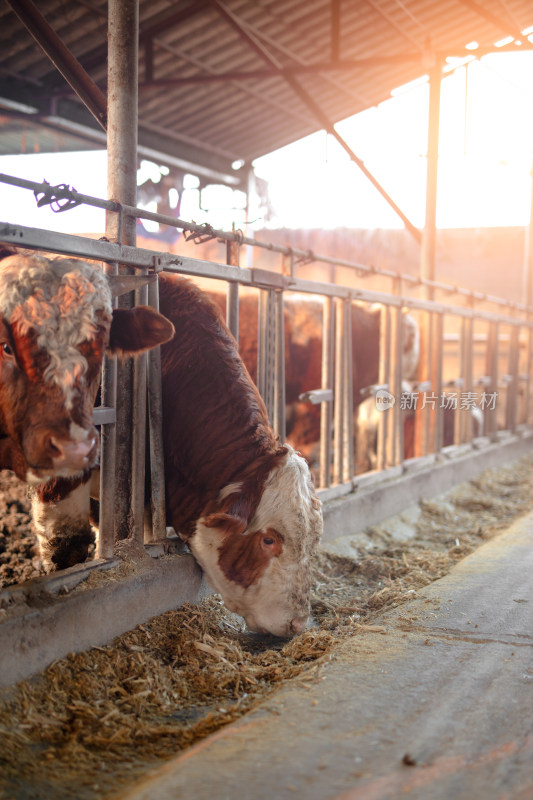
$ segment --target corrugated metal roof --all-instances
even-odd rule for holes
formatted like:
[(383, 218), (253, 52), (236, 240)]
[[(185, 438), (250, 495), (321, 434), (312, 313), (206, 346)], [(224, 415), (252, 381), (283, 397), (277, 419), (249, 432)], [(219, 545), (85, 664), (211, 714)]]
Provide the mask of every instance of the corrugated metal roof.
[[(465, 45), (474, 39), (484, 48), (509, 35), (532, 47), (520, 32), (533, 24), (532, 0), (294, 0), (202, 0), (178, 2), (140, 0), (139, 113), (139, 143), (174, 158), (231, 174), (232, 161), (247, 162), (323, 127), (323, 117), (334, 123), (386, 99), (392, 89), (424, 74), (434, 57), (468, 54)], [(104, 134), (12, 10), (23, 0), (0, 0), (0, 154), (80, 148), (80, 139), (71, 137), (75, 125), (83, 126), (84, 142), (102, 146)], [(106, 92), (107, 3), (103, 0), (40, 0), (38, 10), (99, 87)], [(23, 104), (35, 110), (28, 114), (16, 105)]]

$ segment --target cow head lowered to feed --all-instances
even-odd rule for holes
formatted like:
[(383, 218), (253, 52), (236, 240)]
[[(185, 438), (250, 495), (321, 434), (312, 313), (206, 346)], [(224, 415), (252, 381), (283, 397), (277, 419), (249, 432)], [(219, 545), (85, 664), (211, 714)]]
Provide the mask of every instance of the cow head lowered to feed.
[(243, 617), (251, 630), (281, 636), (290, 636), (301, 632), (306, 626), (310, 612), (311, 558), (319, 543), (322, 532), (321, 504), (316, 496), (306, 461), (289, 446), (281, 448), (275, 464), (265, 476), (258, 504), (257, 482), (251, 487), (244, 481), (226, 486), (220, 493), (214, 510), (208, 509), (198, 521), (193, 535), (189, 540), (189, 547), (204, 570), (208, 581), (222, 596), (227, 607)]
[(239, 354), (236, 343), (212, 300), (189, 280), (160, 273), (160, 309), (174, 325), (177, 336), (161, 348), (163, 419), (167, 521), (185, 540), (205, 572), (208, 583), (221, 594), (226, 606), (243, 617), (251, 630), (289, 637), (303, 630), (310, 612), (311, 557), (317, 548), (322, 532), (321, 504), (316, 495), (307, 463), (292, 447), (280, 444), (269, 423), (265, 405)]
[[(94, 536), (84, 512), (79, 511), (75, 491), (88, 493), (88, 477), (98, 458), (98, 435), (92, 421), (93, 406), (100, 380), (103, 355), (105, 351), (122, 355), (136, 355), (166, 341), (174, 334), (173, 326), (159, 313), (147, 307), (112, 310), (112, 289), (107, 276), (95, 265), (73, 259), (50, 260), (37, 254), (16, 254), (0, 260), (0, 469), (12, 469), (18, 477), (34, 486), (33, 510), (43, 561), (47, 568), (61, 568), (84, 560), (94, 544)], [(60, 514), (62, 522), (59, 531), (53, 520)], [(63, 505), (61, 512), (56, 508), (60, 498)], [(65, 502), (73, 508), (65, 514)]]

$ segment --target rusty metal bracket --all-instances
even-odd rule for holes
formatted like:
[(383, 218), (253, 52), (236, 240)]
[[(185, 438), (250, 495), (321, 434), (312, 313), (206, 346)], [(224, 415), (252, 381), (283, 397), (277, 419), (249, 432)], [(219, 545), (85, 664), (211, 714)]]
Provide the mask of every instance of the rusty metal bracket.
[(187, 235), (184, 230), (185, 241), (193, 240), (194, 244), (199, 245), (217, 238), (219, 234), (215, 230), (210, 224), (204, 223)]
[(81, 204), (81, 200), (74, 198), (72, 193), (78, 191), (73, 187), (71, 187), (66, 184), (62, 184), (55, 186), (51, 186), (47, 181), (43, 181), (42, 188), (33, 192), (36, 199), (38, 208), (49, 205), (55, 213), (67, 211)]

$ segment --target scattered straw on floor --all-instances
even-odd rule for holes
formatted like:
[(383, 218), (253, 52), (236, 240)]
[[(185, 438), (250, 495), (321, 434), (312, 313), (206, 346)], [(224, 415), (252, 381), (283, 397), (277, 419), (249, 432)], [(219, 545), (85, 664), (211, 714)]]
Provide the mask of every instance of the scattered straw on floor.
[(320, 552), (314, 563), (313, 615), (316, 625), (288, 643), (244, 633), (239, 620), (227, 612), (216, 597), (166, 613), (116, 639), (112, 644), (59, 660), (36, 678), (0, 693), (0, 798), (56, 798), (88, 800), (105, 796), (154, 766), (247, 712), (284, 682), (300, 678), (311, 684), (334, 647), (344, 638), (376, 624), (382, 611), (413, 598), (421, 587), (446, 574), (456, 562), (532, 507), (533, 459), (524, 459), (514, 466), (493, 470), (447, 494), (443, 501), (422, 502), (415, 539), (400, 545), (381, 530), (368, 533), (373, 544), (357, 559)]

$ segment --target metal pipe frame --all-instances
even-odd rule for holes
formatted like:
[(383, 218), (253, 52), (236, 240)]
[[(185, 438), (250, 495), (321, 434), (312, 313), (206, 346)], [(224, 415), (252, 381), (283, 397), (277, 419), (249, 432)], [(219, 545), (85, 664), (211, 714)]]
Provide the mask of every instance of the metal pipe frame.
[(343, 469), (342, 473), (344, 482), (350, 481), (354, 474), (354, 426), (353, 417), (354, 413), (353, 392), (353, 368), (352, 345), (352, 326), (351, 303), (348, 299), (343, 301), (344, 310), (343, 314), (344, 322), (342, 334), (343, 338), (343, 388), (344, 394), (342, 403), (343, 413)]
[[(123, 214), (138, 219), (145, 219), (164, 225), (197, 234), (200, 239), (207, 236), (225, 241), (234, 241), (248, 246), (279, 253), (294, 262), (295, 257), (350, 269), (362, 274), (382, 276), (396, 281), (400, 279), (406, 284), (417, 288), (421, 286), (464, 297), (472, 300), (506, 307), (510, 310), (533, 313), (533, 306), (519, 303), (511, 303), (506, 299), (458, 286), (402, 273), (394, 270), (390, 270), (330, 257), (292, 247), (263, 242), (243, 235), (239, 232), (222, 231), (205, 224), (201, 225), (180, 219), (136, 208), (135, 206), (108, 201), (81, 194), (71, 188), (65, 196), (91, 206), (116, 212), (121, 210)], [(47, 183), (38, 183), (0, 173), (0, 182), (37, 192), (49, 190), (51, 186)], [(130, 263), (135, 267), (137, 263), (135, 256), (131, 254), (129, 260), (124, 258), (121, 263)], [(143, 251), (152, 253), (154, 258), (165, 255), (155, 251)], [(94, 256), (110, 261), (103, 256)], [(143, 267), (148, 262), (143, 261)], [(7, 224), (0, 222), (0, 226)], [(152, 263), (151, 257), (148, 263)]]
[[(332, 298), (325, 298), (323, 310), (321, 384), (322, 389), (331, 391), (333, 386), (333, 353), (335, 322), (333, 302)], [(333, 410), (331, 401), (321, 402), (320, 435), (320, 472), (319, 483), (320, 487), (329, 487), (331, 483), (332, 433)]]
[[(139, 21), (137, 0), (109, 0), (108, 7), (108, 153), (108, 194), (115, 207), (114, 212), (107, 215), (106, 236), (112, 242), (135, 249), (136, 240), (136, 223), (134, 217), (123, 213), (122, 204), (136, 205), (137, 126), (138, 40)], [(117, 404), (116, 439), (117, 453), (115, 483), (116, 490), (113, 505), (115, 512), (115, 540), (132, 537), (143, 542), (144, 477), (145, 461), (146, 358), (142, 356), (133, 363), (129, 360), (117, 364), (117, 385), (120, 390), (120, 400)], [(132, 302), (131, 294), (120, 297), (119, 305), (131, 306)], [(119, 272), (132, 272), (120, 259), (116, 259), (120, 265)], [(147, 265), (142, 265), (141, 272), (147, 272)], [(143, 299), (138, 293), (134, 302)]]
[[(285, 291), (323, 294), (327, 306), (335, 299), (338, 307), (336, 331), (335, 364), (335, 422), (334, 483), (350, 486), (352, 448), (348, 445), (353, 435), (350, 431), (350, 421), (353, 399), (349, 396), (353, 378), (351, 359), (347, 351), (351, 338), (349, 331), (351, 300), (383, 303), (391, 317), (389, 380), (387, 384), (396, 397), (401, 397), (401, 368), (402, 310), (405, 306), (435, 316), (437, 321), (436, 391), (442, 390), (443, 328), (443, 314), (458, 316), (468, 328), (475, 318), (488, 321), (490, 331), (487, 341), (487, 373), (491, 391), (498, 391), (498, 326), (505, 324), (512, 332), (509, 339), (516, 351), (521, 328), (533, 332), (533, 320), (478, 310), (473, 307), (453, 306), (436, 302), (299, 279), (256, 268), (247, 269), (168, 254), (113, 242), (102, 242), (79, 237), (0, 223), (0, 240), (27, 247), (102, 260), (111, 265), (116, 262), (139, 269), (157, 272), (163, 269), (178, 273), (212, 277), (261, 289), (258, 379), (273, 424), (283, 426), (279, 414), (283, 371), (280, 365), (281, 320), (282, 316), (279, 301)], [(400, 409), (397, 404), (392, 415), (392, 435), (387, 435), (387, 464), (401, 466), (403, 462), (403, 432), (400, 420)], [(494, 440), (498, 438), (496, 412), (490, 409), (487, 413), (487, 430)], [(463, 347), (473, 348), (474, 336), (462, 336)], [(329, 486), (329, 477), (325, 472), (320, 485)], [(510, 364), (510, 374), (517, 376), (517, 365)], [(438, 437), (436, 433), (435, 452), (439, 451)], [(325, 471), (329, 464), (326, 456), (323, 460)], [(120, 230), (122, 214), (117, 214)], [(111, 505), (117, 505), (115, 497)]]
[(335, 316), (334, 395), (334, 428), (333, 451), (333, 484), (343, 484), (344, 466), (344, 425), (345, 421), (344, 404), (346, 395), (345, 388), (346, 371), (345, 366), (345, 321), (346, 303), (341, 299), (337, 298), (335, 302), (336, 311)]

